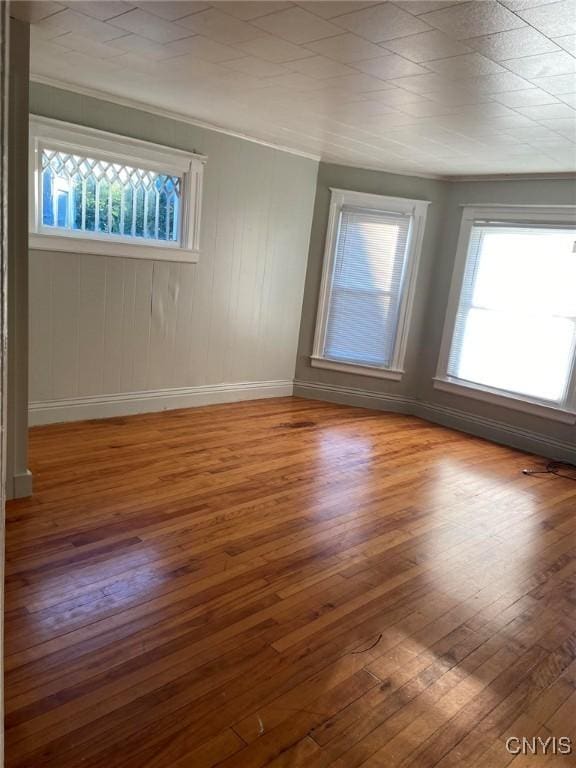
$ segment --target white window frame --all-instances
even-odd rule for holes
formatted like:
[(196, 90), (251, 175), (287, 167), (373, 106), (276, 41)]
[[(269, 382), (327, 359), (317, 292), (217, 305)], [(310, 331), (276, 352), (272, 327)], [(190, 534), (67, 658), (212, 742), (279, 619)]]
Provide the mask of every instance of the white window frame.
[(450, 352), (465, 273), (472, 227), (475, 221), (490, 220), (513, 223), (544, 224), (563, 224), (575, 226), (576, 222), (576, 206), (511, 206), (475, 205), (467, 204), (462, 206), (463, 210), (455, 261), (434, 385), (436, 389), (467, 397), (568, 424), (576, 424), (576, 353), (573, 358), (571, 373), (569, 379), (567, 399), (562, 405), (520, 394), (510, 393), (490, 387), (458, 379), (449, 375), (448, 370)]
[[(330, 188), (331, 198), (315, 333), (311, 365), (315, 367), (393, 380), (401, 380), (405, 372), (404, 365), (410, 320), (413, 305), (416, 280), (423, 239), (427, 211), (430, 201), (385, 196), (335, 188)], [(341, 362), (327, 358), (323, 353), (326, 339), (328, 315), (330, 303), (333, 272), (335, 265), (337, 237), (341, 211), (344, 206), (366, 208), (378, 211), (398, 213), (412, 216), (398, 315), (398, 323), (392, 359), (389, 367), (385, 367)]]
[[(65, 122), (37, 116), (30, 116), (29, 196), (29, 247), (33, 249), (180, 262), (196, 263), (199, 259), (203, 172), (206, 156), (188, 152)], [(41, 191), (42, 151), (44, 147), (138, 167), (182, 178), (180, 214), (180, 231), (178, 241), (157, 241), (114, 234), (71, 231), (42, 225)]]

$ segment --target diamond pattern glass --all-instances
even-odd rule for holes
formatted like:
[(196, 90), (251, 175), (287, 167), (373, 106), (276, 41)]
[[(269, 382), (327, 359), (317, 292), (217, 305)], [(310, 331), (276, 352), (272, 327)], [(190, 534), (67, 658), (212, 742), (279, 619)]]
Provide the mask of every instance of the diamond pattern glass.
[(42, 226), (86, 233), (105, 234), (129, 238), (144, 238), (150, 240), (178, 242), (180, 227), (180, 206), (182, 178), (100, 159), (95, 159), (44, 148), (42, 154)]

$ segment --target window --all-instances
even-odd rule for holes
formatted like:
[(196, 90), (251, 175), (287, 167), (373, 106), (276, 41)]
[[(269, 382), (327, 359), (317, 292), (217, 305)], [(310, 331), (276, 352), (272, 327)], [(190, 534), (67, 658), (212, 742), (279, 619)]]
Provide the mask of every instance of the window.
[(42, 118), (31, 118), (31, 248), (182, 261), (198, 261), (201, 192), (204, 157), (94, 130)]
[(329, 221), (312, 365), (386, 378), (401, 379), (408, 322), (413, 295), (417, 262), (421, 245), (428, 202), (396, 198), (332, 189)]
[(42, 226), (86, 233), (104, 233), (133, 238), (142, 238), (157, 241), (178, 242), (180, 227), (180, 206), (182, 178), (113, 162), (43, 148), (41, 162)]
[(437, 384), (441, 387), (452, 384), (488, 399), (507, 398), (507, 404), (524, 403), (523, 410), (535, 410), (525, 404), (543, 407), (534, 411), (546, 413), (546, 409), (569, 412), (574, 408), (574, 363), (576, 344), (576, 223), (569, 209), (468, 209), (464, 211), (451, 304), (448, 316)]

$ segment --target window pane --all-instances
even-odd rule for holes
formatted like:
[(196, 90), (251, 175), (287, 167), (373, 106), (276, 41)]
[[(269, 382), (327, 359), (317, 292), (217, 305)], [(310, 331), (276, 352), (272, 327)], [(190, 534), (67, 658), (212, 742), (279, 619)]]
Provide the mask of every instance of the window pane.
[(329, 358), (361, 362), (372, 365), (384, 365), (389, 357), (382, 334), (378, 330), (389, 322), (391, 306), (391, 296), (377, 292), (370, 293), (363, 291), (336, 289), (332, 294), (330, 320), (326, 348)]
[(572, 364), (576, 335), (576, 256), (574, 249), (576, 230), (547, 228), (512, 227), (485, 224), (473, 227), (465, 275), (450, 356), (448, 374), (454, 377), (492, 388), (548, 401), (561, 402), (565, 397)]
[(338, 361), (385, 367), (390, 365), (394, 351), (403, 274), (410, 226), (410, 217), (397, 214), (344, 207), (340, 216), (324, 346), (324, 357)]
[(565, 385), (569, 373), (574, 334), (574, 324), (569, 320), (551, 317), (543, 318), (527, 315), (494, 312), (471, 308), (467, 318), (464, 332), (465, 340), (458, 365), (458, 377), (479, 384), (543, 399), (558, 401), (563, 397)]
[(335, 360), (384, 367), (391, 365), (398, 322), (398, 313), (411, 217), (396, 214), (350, 208), (344, 208), (341, 214), (337, 240), (324, 351), (324, 357)]
[(576, 256), (573, 251), (576, 233), (552, 230), (519, 229), (503, 230), (493, 229), (482, 234), (481, 258), (478, 263), (474, 289), (473, 305), (496, 309), (512, 309), (545, 315), (555, 314), (576, 316)]
[(177, 242), (179, 238), (179, 226), (178, 215), (181, 190), (181, 178), (149, 170), (47, 149), (42, 150), (42, 191), (43, 195), (42, 222), (44, 226), (83, 232), (103, 233), (124, 237), (134, 237)]

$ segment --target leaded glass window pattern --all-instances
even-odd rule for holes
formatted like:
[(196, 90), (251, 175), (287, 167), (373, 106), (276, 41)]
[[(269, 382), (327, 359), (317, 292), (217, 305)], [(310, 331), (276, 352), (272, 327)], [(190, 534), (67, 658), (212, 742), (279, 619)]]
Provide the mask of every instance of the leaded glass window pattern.
[(79, 233), (116, 236), (178, 243), (180, 236), (180, 207), (182, 192), (182, 177), (119, 163), (74, 154), (43, 147), (42, 152), (42, 199), (41, 224), (46, 227), (62, 229)]

